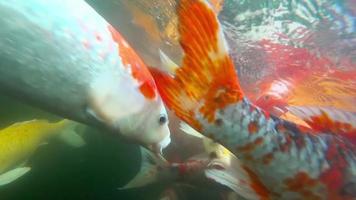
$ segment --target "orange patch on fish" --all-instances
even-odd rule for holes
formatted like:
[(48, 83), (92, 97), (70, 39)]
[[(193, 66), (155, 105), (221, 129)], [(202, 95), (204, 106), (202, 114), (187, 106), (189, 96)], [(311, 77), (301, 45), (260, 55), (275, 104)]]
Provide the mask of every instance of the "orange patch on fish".
[(271, 199), (271, 193), (268, 189), (262, 182), (259, 178), (257, 174), (254, 173), (251, 169), (246, 166), (242, 166), (247, 173), (251, 180), (250, 186), (256, 193), (260, 198), (260, 200), (267, 200)]
[(356, 128), (351, 124), (346, 122), (342, 122), (334, 120), (325, 112), (321, 110), (321, 114), (316, 116), (313, 116), (306, 120), (306, 123), (313, 129), (322, 132), (326, 132), (334, 134), (338, 134), (343, 136), (349, 139), (352, 143), (356, 144)]
[(261, 137), (259, 137), (255, 139), (256, 140), (243, 146), (237, 148), (238, 151), (245, 152), (250, 152), (254, 150), (255, 148), (263, 143), (263, 138)]
[(262, 157), (262, 160), (263, 164), (267, 165), (271, 163), (272, 162), (274, 157), (273, 153), (269, 153), (267, 154)]
[(149, 71), (144, 63), (140, 58), (134, 51), (130, 46), (124, 39), (119, 32), (115, 30), (112, 26), (109, 26), (108, 28), (112, 35), (114, 41), (117, 42), (118, 46), (119, 54), (125, 67), (130, 67), (132, 74), (133, 77), (138, 81), (140, 85), (139, 89), (144, 96), (149, 99), (154, 99), (156, 96), (156, 87), (152, 77)]
[(252, 123), (251, 121), (248, 125), (248, 130), (250, 134), (252, 134), (256, 133), (259, 129), (258, 123), (254, 121)]
[(194, 108), (195, 110), (194, 103), (190, 96), (182, 91), (177, 82), (173, 78), (173, 77), (169, 75), (154, 68), (149, 68), (151, 73), (153, 76), (157, 84), (157, 87), (162, 98), (167, 107), (174, 111), (176, 115), (200, 132), (202, 125), (195, 119)]
[(321, 110), (321, 114), (317, 116), (313, 116), (309, 119), (311, 120), (306, 120), (306, 121), (312, 128), (320, 131), (336, 133), (340, 131), (341, 130), (343, 130), (343, 132), (354, 132), (356, 135), (356, 129), (353, 129), (352, 125), (348, 123), (339, 122), (339, 121), (332, 120), (326, 112), (322, 111)]
[(156, 94), (154, 89), (152, 88), (156, 88), (155, 87), (151, 81), (147, 81), (142, 84), (141, 85), (139, 88), (142, 94), (146, 97), (150, 99), (154, 99)]
[(180, 43), (185, 53), (181, 67), (176, 70), (175, 78), (163, 75), (157, 70), (153, 70), (153, 75), (155, 79), (162, 97), (169, 108), (175, 111), (179, 117), (183, 117), (193, 123), (198, 124), (194, 120), (194, 114), (197, 108), (206, 120), (210, 123), (214, 123), (215, 119), (215, 113), (218, 109), (222, 109), (229, 105), (237, 102), (243, 98), (243, 96), (233, 64), (223, 43), (222, 33), (219, 30), (219, 24), (214, 12), (204, 1), (198, 1), (182, 0), (178, 6), (178, 21), (179, 19), (178, 29), (180, 36)]
[(284, 181), (287, 188), (289, 190), (293, 192), (299, 193), (304, 199), (316, 200), (320, 200), (323, 198), (316, 194), (315, 194), (312, 192), (313, 188), (319, 185), (319, 184), (318, 180), (313, 179), (305, 172), (298, 172), (294, 177), (290, 178), (288, 178)]

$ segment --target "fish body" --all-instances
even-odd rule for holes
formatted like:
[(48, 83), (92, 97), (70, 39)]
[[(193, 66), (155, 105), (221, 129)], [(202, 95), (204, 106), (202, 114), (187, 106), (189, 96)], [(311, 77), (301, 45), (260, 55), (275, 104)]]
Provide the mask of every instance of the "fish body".
[(257, 95), (248, 95), (256, 105), (277, 116), (282, 115), (288, 111), (288, 106), (314, 106), (331, 107), (350, 112), (355, 112), (356, 108), (353, 102), (356, 102), (356, 81), (354, 77), (356, 77), (355, 65), (345, 62), (341, 62), (343, 59), (337, 64), (326, 56), (313, 54), (311, 51), (305, 48), (300, 48), (279, 44), (267, 40), (263, 40), (259, 43), (265, 52), (266, 62), (273, 66), (274, 69), (271, 75), (259, 81), (257, 85), (261, 90)]
[[(168, 161), (154, 155), (143, 148), (141, 148), (141, 167), (136, 176), (123, 187), (120, 189), (127, 189), (146, 186), (146, 185), (154, 183), (164, 183), (170, 186), (188, 185), (213, 190), (219, 193), (223, 192), (224, 193), (226, 189), (221, 191), (222, 186), (229, 188), (229, 193), (232, 192), (242, 198), (239, 194), (243, 194), (243, 197), (249, 199), (257, 199), (252, 189), (247, 183), (251, 182), (247, 173), (241, 166), (239, 159), (223, 146), (202, 135), (187, 124), (181, 122), (179, 130), (182, 132), (176, 130), (175, 135), (181, 132), (181, 137), (189, 139), (193, 138), (200, 142), (190, 142), (190, 145), (185, 146), (186, 149), (193, 149), (197, 146), (202, 146), (204, 151), (195, 154), (186, 159), (183, 158), (177, 159), (177, 155), (168, 155), (169, 159)], [(181, 150), (174, 149), (175, 154), (181, 153), (183, 151)]]
[(208, 164), (208, 160), (206, 158), (197, 156), (189, 159), (184, 162), (174, 162), (170, 163), (157, 157), (150, 152), (143, 148), (141, 148), (142, 163), (141, 168), (138, 174), (128, 183), (121, 189), (126, 189), (140, 187), (150, 184), (159, 182), (160, 183), (167, 183), (171, 184), (177, 182), (185, 183), (189, 183), (200, 178), (204, 177), (204, 170)]
[[(80, 147), (85, 143), (74, 131), (75, 123), (68, 120), (62, 120), (58, 122), (52, 123), (45, 120), (33, 120), (29, 121), (16, 123), (10, 126), (0, 130), (0, 185), (6, 184), (9, 177), (5, 175), (13, 174), (11, 172), (17, 169), (21, 169), (22, 165), (26, 162), (39, 146), (54, 137), (57, 136), (69, 142), (74, 146)], [(21, 176), (23, 171), (19, 170)], [(14, 179), (18, 178), (16, 175)]]
[(164, 140), (165, 146), (169, 140), (166, 112), (153, 80), (145, 65), (121, 35), (83, 0), (75, 1), (62, 1), (58, 0), (50, 1), (33, 0), (27, 1), (12, 0), (0, 2), (0, 39), (0, 43), (2, 47), (0, 51), (0, 90), (6, 94), (14, 96), (32, 104), (65, 117), (90, 124), (105, 126), (136, 142), (147, 146), (157, 144)]
[[(252, 104), (247, 98), (240, 87), (239, 80), (228, 52), (227, 46), (218, 21), (213, 9), (204, 1), (197, 1), (181, 0), (177, 9), (179, 25), (180, 43), (185, 54), (180, 68), (176, 70), (173, 77), (156, 69), (151, 69), (162, 97), (168, 107), (174, 111), (176, 115), (203, 134), (213, 139), (223, 145), (238, 157), (241, 162), (242, 168), (246, 170), (251, 181), (250, 186), (259, 199), (354, 199), (356, 195), (356, 146), (348, 138), (333, 132), (332, 126), (327, 130), (322, 131), (294, 124), (274, 116)], [(355, 122), (350, 121), (347, 125), (353, 127)]]

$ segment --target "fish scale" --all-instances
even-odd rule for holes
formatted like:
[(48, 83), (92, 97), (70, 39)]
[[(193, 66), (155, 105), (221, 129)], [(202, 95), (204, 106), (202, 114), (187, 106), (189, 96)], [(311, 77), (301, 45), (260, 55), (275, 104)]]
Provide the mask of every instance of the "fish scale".
[[(319, 162), (327, 162), (325, 156), (328, 145), (325, 144), (338, 140), (335, 136), (325, 135), (314, 135), (307, 133), (303, 133), (295, 127), (285, 132), (281, 131), (276, 128), (278, 124), (289, 126), (289, 123), (279, 120), (268, 119), (263, 113), (256, 110), (252, 112), (248, 112), (253, 106), (246, 101), (242, 101), (235, 106), (231, 106), (219, 112), (220, 118), (223, 122), (221, 127), (212, 126), (204, 119), (197, 117), (204, 128), (203, 132), (220, 133), (212, 136), (241, 158), (242, 160), (246, 159), (246, 155), (248, 152), (248, 157), (252, 156), (253, 161), (247, 160), (248, 166), (258, 172), (261, 179), (266, 185), (279, 185), (282, 194), (284, 183), (287, 178), (292, 178), (297, 172), (305, 172), (313, 178), (318, 178), (322, 172), (326, 170), (320, 168), (323, 164)], [(248, 130), (248, 124), (257, 119), (263, 119), (260, 122), (261, 127), (274, 127), (271, 129), (261, 128), (257, 133), (251, 134)], [(262, 143), (254, 146), (253, 150), (246, 152), (239, 151), (239, 147), (256, 142), (256, 138), (264, 138)], [(261, 160), (263, 156), (272, 153), (274, 158), (269, 165), (254, 164)], [(285, 144), (287, 137), (294, 138), (293, 143), (289, 145), (287, 152), (282, 152), (279, 147)], [(242, 121), (242, 124), (235, 124), (231, 127), (225, 127), (225, 120), (234, 121)], [(300, 147), (294, 142), (296, 138), (305, 141), (306, 146)], [(291, 167), (286, 170), (281, 170), (278, 166), (283, 165), (288, 166), (289, 162)], [(264, 171), (268, 171), (268, 177), (275, 177), (272, 179), (265, 178)], [(222, 113), (226, 113), (226, 119)], [(235, 117), (231, 119), (231, 113)], [(217, 131), (210, 131), (215, 128)], [(271, 139), (266, 140), (266, 136)], [(351, 157), (352, 152), (349, 152)], [(277, 137), (275, 140), (273, 137)]]
[[(259, 199), (351, 199), (356, 195), (351, 191), (344, 192), (344, 186), (350, 185), (352, 190), (355, 183), (354, 162), (356, 147), (349, 139), (331, 131), (322, 131), (295, 124), (274, 116), (251, 104), (242, 91), (232, 60), (230, 59), (222, 30), (214, 13), (206, 1), (197, 1), (181, 0), (178, 9), (180, 42), (185, 54), (182, 66), (174, 71), (173, 76), (155, 69), (151, 70), (163, 99), (169, 108), (173, 110), (176, 115), (206, 136), (213, 139), (226, 147), (239, 158), (244, 169), (252, 180), (249, 184)], [(328, 116), (321, 116), (320, 122)], [(201, 58), (197, 59), (195, 54), (199, 54)], [(240, 194), (247, 198), (249, 194)], [(214, 49), (209, 48), (214, 46), (219, 47)], [(210, 24), (210, 26), (205, 26), (201, 24)], [(189, 101), (190, 107), (186, 106)], [(194, 73), (194, 77), (189, 75)], [(236, 187), (228, 184), (232, 188)]]

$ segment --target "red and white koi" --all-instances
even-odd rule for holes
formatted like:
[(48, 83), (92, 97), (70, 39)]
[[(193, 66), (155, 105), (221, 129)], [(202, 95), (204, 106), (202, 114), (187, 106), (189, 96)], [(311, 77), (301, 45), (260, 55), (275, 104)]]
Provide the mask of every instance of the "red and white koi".
[[(227, 46), (220, 26), (214, 11), (204, 0), (181, 0), (177, 8), (179, 23), (180, 44), (185, 52), (181, 67), (176, 70), (174, 76), (167, 74), (156, 69), (151, 70), (161, 95), (167, 106), (174, 111), (176, 115), (203, 134), (221, 143), (238, 157), (251, 180), (250, 185), (257, 196), (262, 199), (354, 199), (356, 195), (356, 146), (346, 137), (337, 134), (332, 134), (332, 126), (327, 130), (317, 130), (297, 125), (271, 115), (250, 103), (242, 91), (232, 61), (229, 56)], [(353, 127), (356, 122), (350, 122), (349, 126)]]
[(124, 137), (146, 146), (156, 146), (160, 148), (168, 145), (170, 141), (167, 114), (154, 82), (146, 66), (120, 34), (84, 1), (58, 0), (47, 1), (37, 0), (22, 1), (18, 0), (0, 1), (0, 47), (0, 57), (2, 61), (0, 65), (0, 89), (6, 94), (14, 96), (62, 116), (90, 124), (100, 124), (121, 133)]

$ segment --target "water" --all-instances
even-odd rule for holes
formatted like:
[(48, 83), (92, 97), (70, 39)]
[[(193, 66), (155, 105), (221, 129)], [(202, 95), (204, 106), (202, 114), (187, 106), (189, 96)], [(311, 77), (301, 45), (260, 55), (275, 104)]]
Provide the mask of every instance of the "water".
[[(129, 144), (122, 142), (113, 134), (93, 128), (86, 127), (81, 133), (87, 143), (85, 147), (77, 148), (73, 148), (56, 139), (51, 140), (48, 144), (41, 145), (25, 164), (32, 168), (29, 173), (10, 184), (0, 187), (0, 200), (46, 199), (62, 200), (65, 199), (81, 199), (85, 200), (96, 199), (130, 199), (134, 200), (139, 199), (156, 200), (163, 195), (166, 189), (173, 188), (179, 195), (179, 199), (194, 199), (198, 198), (211, 199), (218, 199), (221, 191), (228, 190), (219, 185), (212, 185), (202, 188), (187, 185), (177, 186), (165, 183), (156, 183), (142, 188), (126, 190), (119, 190), (118, 188), (123, 186), (136, 174), (139, 169), (141, 156), (137, 145)], [(15, 122), (31, 120), (32, 119), (47, 119), (53, 121), (60, 119), (60, 117), (54, 115), (30, 106), (4, 95), (0, 95), (0, 128), (5, 127)]]
[[(356, 7), (355, 1), (349, 0), (310, 0), (306, 1), (288, 0), (271, 1), (239, 0), (225, 0), (224, 7), (219, 16), (222, 24), (234, 58), (241, 76), (242, 83), (245, 88), (253, 87), (258, 80), (269, 76), (274, 70), (274, 66), (264, 61), (264, 53), (255, 42), (264, 38), (272, 41), (297, 47), (304, 47), (317, 54), (324, 54), (336, 61), (336, 66), (345, 70), (356, 69), (355, 64), (356, 53), (355, 24)], [(121, 142), (113, 135), (96, 129), (87, 127), (83, 133), (87, 143), (85, 147), (78, 149), (71, 148), (56, 140), (40, 147), (27, 163), (32, 169), (30, 173), (13, 183), (0, 188), (0, 200), (47, 199), (157, 199), (168, 186), (161, 183), (138, 189), (128, 190), (118, 190), (117, 188), (124, 185), (138, 171), (140, 163), (140, 155), (138, 146)], [(181, 56), (174, 25), (174, 7), (175, 1), (156, 0), (148, 5), (138, 1), (112, 0), (101, 1), (93, 0), (86, 0), (94, 7), (108, 20), (115, 26), (119, 27), (123, 34), (149, 65), (155, 66), (159, 65), (158, 49), (162, 49), (179, 64)], [(59, 117), (24, 104), (8, 97), (0, 95), (0, 127), (4, 127), (18, 121), (43, 118), (56, 121)], [(220, 199), (220, 192), (226, 189), (213, 184), (212, 188), (203, 188), (187, 186), (175, 187), (182, 199)], [(145, 13), (145, 17), (151, 16), (152, 29), (146, 29), (141, 24), (142, 17), (135, 18), (139, 12)], [(349, 66), (341, 64), (340, 60), (350, 60)], [(136, 14), (129, 14), (133, 9)], [(178, 151), (180, 144), (175, 144)]]

